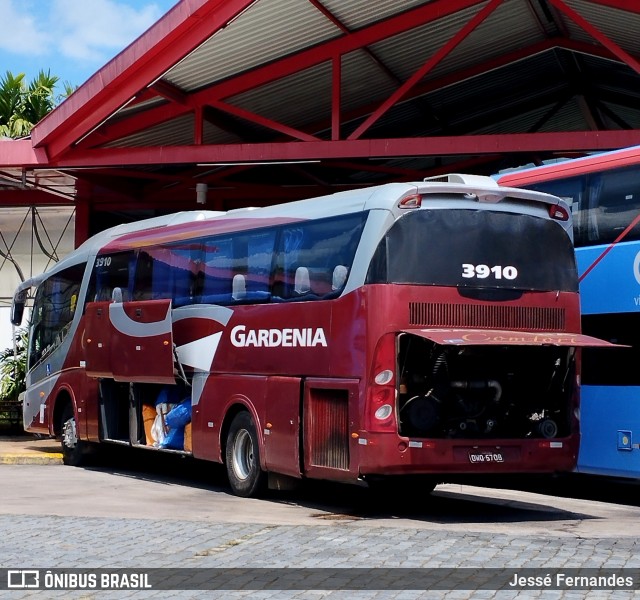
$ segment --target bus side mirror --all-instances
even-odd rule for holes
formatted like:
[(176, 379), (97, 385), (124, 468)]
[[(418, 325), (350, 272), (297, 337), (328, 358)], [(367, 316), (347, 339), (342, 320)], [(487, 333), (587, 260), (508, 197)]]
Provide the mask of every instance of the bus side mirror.
[(26, 289), (17, 293), (14, 297), (11, 309), (11, 313), (10, 318), (12, 324), (16, 326), (21, 326), (27, 297)]

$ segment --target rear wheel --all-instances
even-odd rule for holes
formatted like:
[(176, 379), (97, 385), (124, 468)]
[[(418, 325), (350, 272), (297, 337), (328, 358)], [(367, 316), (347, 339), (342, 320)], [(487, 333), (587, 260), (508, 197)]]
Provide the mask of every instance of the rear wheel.
[(76, 420), (72, 404), (70, 403), (64, 408), (61, 425), (61, 439), (63, 459), (64, 464), (72, 466), (79, 466), (84, 462), (86, 454), (86, 444), (79, 439)]
[(232, 422), (227, 436), (225, 456), (226, 460), (226, 468), (230, 485), (234, 493), (239, 496), (248, 497), (258, 494), (264, 487), (266, 480), (266, 473), (260, 469), (259, 445), (255, 425), (251, 416), (248, 412), (243, 411), (235, 416)]

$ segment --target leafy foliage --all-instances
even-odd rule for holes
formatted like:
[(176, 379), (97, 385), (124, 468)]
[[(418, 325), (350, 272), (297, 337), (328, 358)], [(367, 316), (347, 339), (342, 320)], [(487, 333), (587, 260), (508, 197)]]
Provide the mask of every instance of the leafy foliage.
[[(28, 135), (32, 127), (56, 106), (56, 100), (54, 88), (59, 78), (41, 70), (36, 78), (27, 84), (24, 73), (14, 75), (8, 71), (4, 77), (0, 78), (0, 137), (20, 138)], [(65, 96), (73, 91), (69, 85), (65, 83)]]
[(27, 358), (27, 354), (28, 332), (27, 328), (22, 328), (15, 331), (15, 351), (12, 346), (0, 352), (0, 400), (5, 401), (17, 400), (19, 393), (25, 390), (25, 381)]

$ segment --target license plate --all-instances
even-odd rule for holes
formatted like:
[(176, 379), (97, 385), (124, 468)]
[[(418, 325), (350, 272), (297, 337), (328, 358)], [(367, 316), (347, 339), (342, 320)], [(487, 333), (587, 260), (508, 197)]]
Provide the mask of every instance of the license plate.
[(468, 456), (471, 463), (500, 463), (505, 462), (505, 459), (503, 453), (498, 451), (493, 452), (470, 452)]

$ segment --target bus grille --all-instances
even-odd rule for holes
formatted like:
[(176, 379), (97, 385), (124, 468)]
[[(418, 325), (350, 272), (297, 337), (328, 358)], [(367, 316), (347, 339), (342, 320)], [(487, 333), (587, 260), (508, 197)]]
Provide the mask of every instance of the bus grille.
[(310, 395), (309, 418), (309, 428), (307, 432), (309, 436), (311, 449), (310, 459), (312, 465), (317, 466), (348, 470), (349, 462), (348, 395), (347, 390), (323, 389), (312, 389)]
[(538, 331), (565, 331), (565, 310), (560, 308), (500, 306), (409, 302), (409, 325), (437, 327), (459, 327)]

